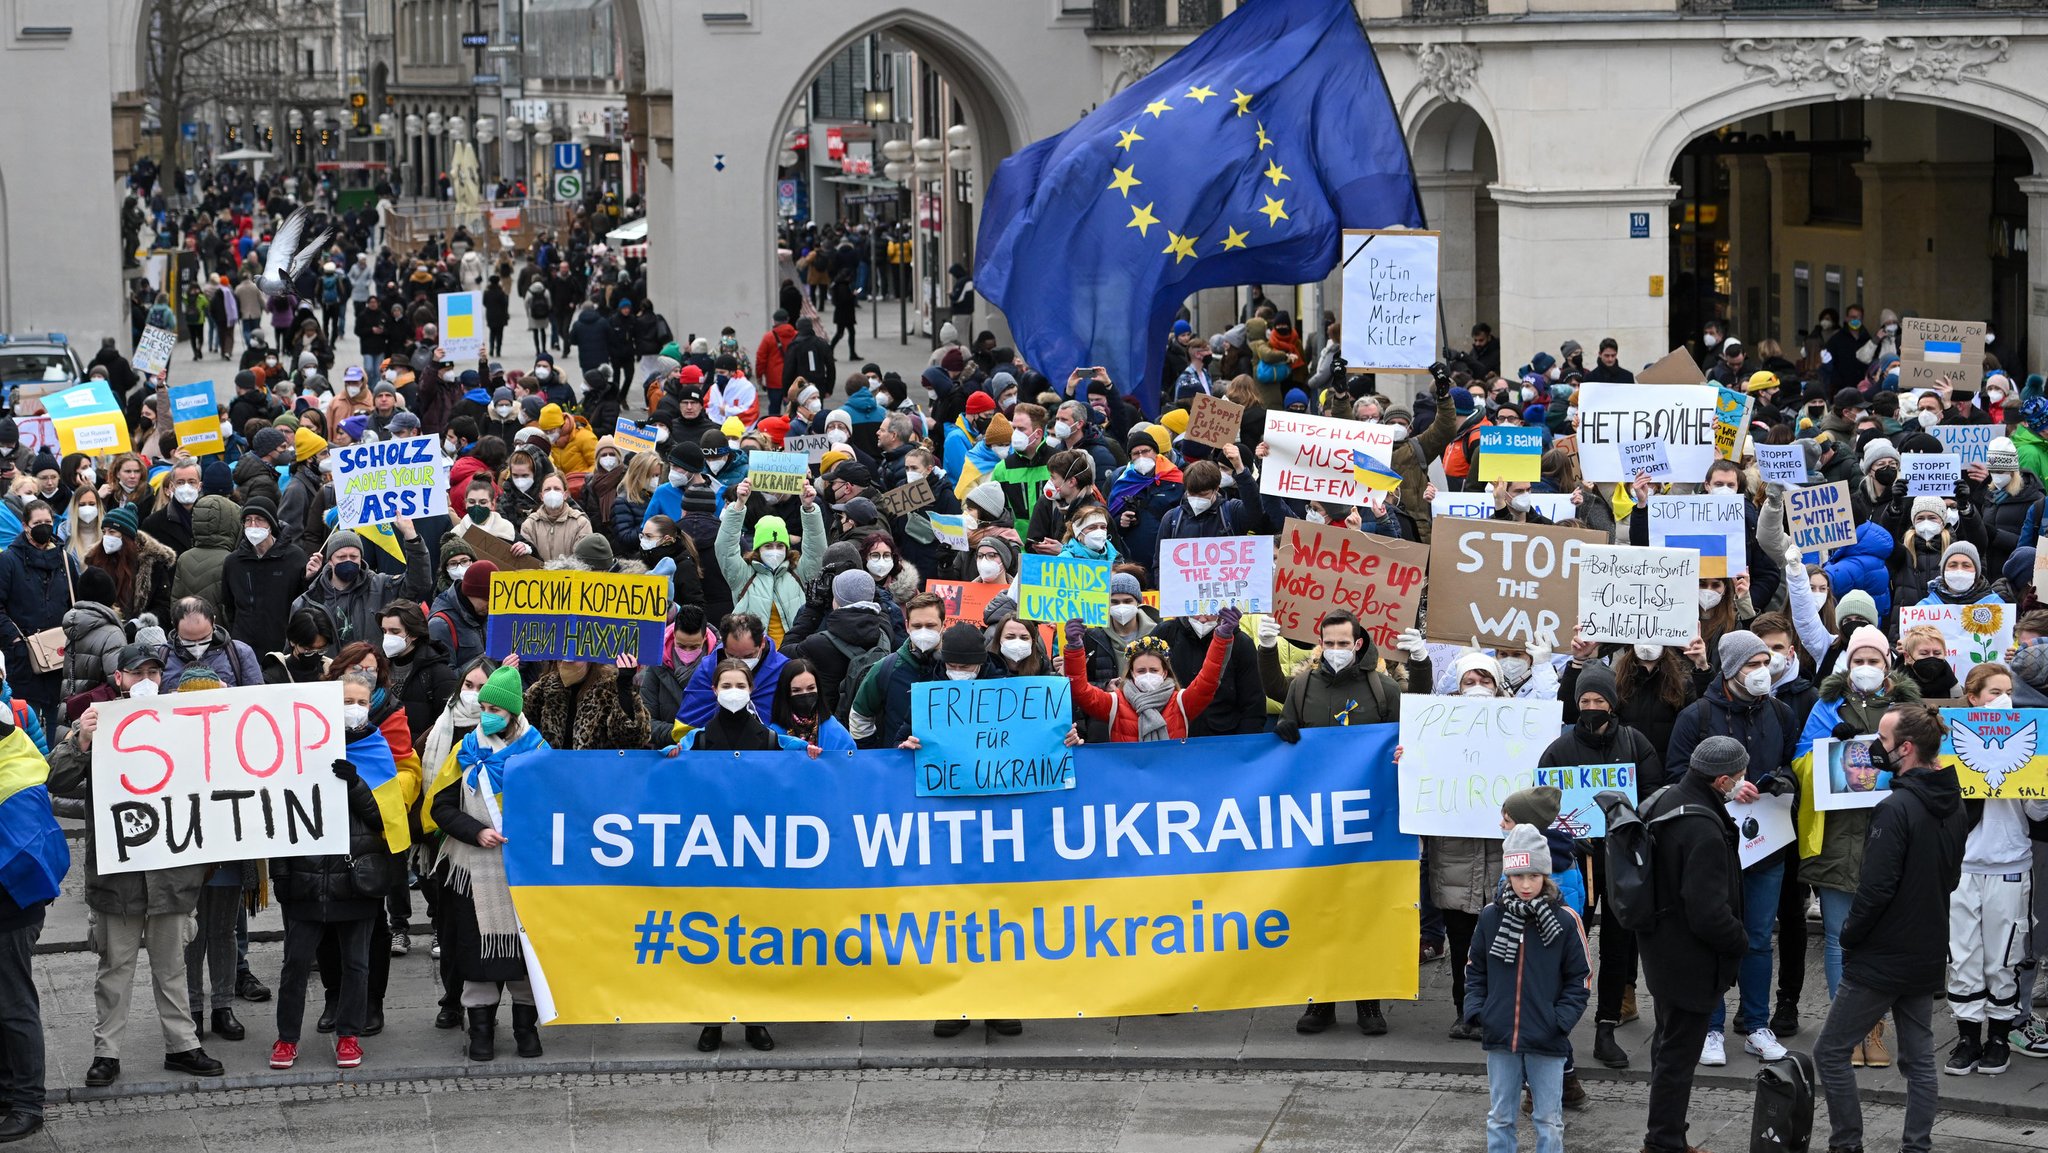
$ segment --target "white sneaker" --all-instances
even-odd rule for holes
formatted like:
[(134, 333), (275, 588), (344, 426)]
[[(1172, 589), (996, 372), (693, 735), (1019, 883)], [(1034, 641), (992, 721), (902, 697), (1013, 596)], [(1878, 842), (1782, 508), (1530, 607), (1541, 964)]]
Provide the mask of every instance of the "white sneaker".
[(1766, 1027), (1754, 1031), (1748, 1034), (1745, 1041), (1744, 1051), (1765, 1061), (1774, 1061), (1784, 1058), (1787, 1054), (1787, 1050), (1777, 1039), (1773, 1031)]
[(1717, 1030), (1707, 1033), (1700, 1060), (1700, 1065), (1717, 1067), (1726, 1065), (1724, 1034)]

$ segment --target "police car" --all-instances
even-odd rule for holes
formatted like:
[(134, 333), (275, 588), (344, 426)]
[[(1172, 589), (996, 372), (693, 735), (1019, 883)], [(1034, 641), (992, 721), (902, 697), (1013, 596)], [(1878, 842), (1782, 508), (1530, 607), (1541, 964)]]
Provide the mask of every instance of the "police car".
[[(23, 385), (32, 385), (30, 392), (37, 396), (62, 390), (83, 380), (85, 376), (84, 366), (63, 333), (52, 332), (39, 334), (0, 334), (0, 407), (11, 413), (15, 410), (16, 390)], [(40, 405), (30, 405), (32, 411), (40, 411)]]

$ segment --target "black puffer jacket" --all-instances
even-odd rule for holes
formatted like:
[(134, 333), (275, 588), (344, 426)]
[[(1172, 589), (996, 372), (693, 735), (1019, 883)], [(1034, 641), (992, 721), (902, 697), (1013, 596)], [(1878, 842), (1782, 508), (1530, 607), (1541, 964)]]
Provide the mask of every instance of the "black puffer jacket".
[(1645, 976), (1653, 996), (1689, 1011), (1707, 1013), (1735, 982), (1738, 962), (1748, 949), (1748, 937), (1744, 926), (1742, 880), (1736, 828), (1708, 780), (1689, 771), (1642, 814), (1646, 820), (1682, 805), (1696, 805), (1702, 812), (1680, 817), (1658, 827), (1652, 862), (1657, 920), (1653, 930), (1637, 934)]
[(842, 693), (853, 691), (842, 684), (853, 659), (860, 654), (875, 647), (894, 648), (883, 614), (875, 610), (839, 607), (832, 609), (824, 618), (822, 628), (803, 639), (789, 654), (810, 660), (816, 667), (821, 706), (826, 714), (837, 715)]
[(1840, 934), (1844, 957), (1843, 977), (1868, 990), (1909, 995), (1933, 995), (1946, 986), (1949, 899), (1958, 884), (1969, 825), (1954, 768), (1920, 769), (1893, 777), (1892, 793), (1874, 809), (1854, 901)]
[(374, 918), (382, 905), (385, 892), (363, 893), (352, 877), (351, 860), (380, 861), (386, 879), (396, 873), (384, 838), (381, 814), (372, 791), (359, 778), (345, 783), (337, 779), (326, 783), (345, 788), (349, 813), (349, 855), (343, 856), (276, 858), (270, 861), (271, 883), (287, 920), (332, 922)]
[[(1215, 695), (1206, 709), (1189, 718), (1189, 737), (1259, 733), (1265, 729), (1266, 695), (1259, 670), (1256, 643), (1240, 630), (1235, 636)], [(1183, 686), (1191, 685), (1199, 674), (1208, 654), (1209, 638), (1196, 634), (1187, 618), (1171, 618), (1160, 625), (1153, 633), (1169, 646), (1169, 660), (1176, 682)]]
[(422, 741), (457, 690), (459, 683), (450, 649), (430, 638), (416, 643), (411, 651), (391, 660), (391, 677), (398, 701), (404, 709), (409, 729), (415, 743)]

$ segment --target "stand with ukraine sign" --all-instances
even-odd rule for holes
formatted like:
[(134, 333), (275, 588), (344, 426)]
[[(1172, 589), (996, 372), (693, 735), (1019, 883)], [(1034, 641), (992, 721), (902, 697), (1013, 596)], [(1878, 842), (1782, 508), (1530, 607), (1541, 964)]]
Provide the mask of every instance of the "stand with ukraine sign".
[(1226, 1009), (1306, 1002), (1415, 996), (1419, 841), (1401, 832), (1392, 761), (1396, 725), (1307, 729), (1296, 746), (1264, 734), (1074, 748), (1074, 788), (1001, 797), (918, 797), (910, 787), (914, 754), (898, 750), (837, 753), (828, 769), (792, 753), (537, 752), (510, 760), (503, 789), (506, 869), (521, 926), (553, 993), (558, 1023), (1093, 1017)]

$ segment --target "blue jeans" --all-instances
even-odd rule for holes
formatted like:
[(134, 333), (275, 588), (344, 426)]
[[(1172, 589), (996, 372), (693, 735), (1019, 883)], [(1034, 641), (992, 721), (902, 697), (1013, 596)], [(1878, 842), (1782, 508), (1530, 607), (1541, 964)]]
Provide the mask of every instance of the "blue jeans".
[(1838, 991), (1843, 969), (1843, 954), (1840, 941), (1840, 935), (1854, 901), (1854, 893), (1816, 886), (1822, 914), (1824, 937), (1824, 970), (1831, 1001)]
[[(1768, 1026), (1772, 972), (1772, 941), (1786, 864), (1780, 860), (1744, 870), (1742, 876), (1744, 909), (1743, 920), (1748, 933), (1748, 950), (1738, 966), (1739, 1002), (1735, 1030), (1743, 1035)], [(1710, 1031), (1724, 1031), (1726, 1014), (1724, 998), (1710, 1016)]]
[(1565, 1058), (1489, 1050), (1487, 1056), (1490, 1103), (1486, 1124), (1487, 1153), (1515, 1153), (1517, 1146), (1516, 1125), (1522, 1087), (1526, 1081), (1531, 1093), (1537, 1153), (1563, 1153), (1562, 1093)]

